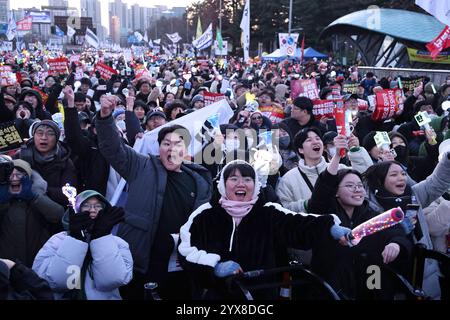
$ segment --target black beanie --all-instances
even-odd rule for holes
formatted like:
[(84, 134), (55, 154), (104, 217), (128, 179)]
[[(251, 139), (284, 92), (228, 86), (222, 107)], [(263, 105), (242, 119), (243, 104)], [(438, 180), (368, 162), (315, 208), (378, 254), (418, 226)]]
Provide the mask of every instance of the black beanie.
[(372, 148), (376, 146), (376, 143), (374, 138), (377, 132), (375, 131), (370, 131), (363, 139), (362, 146), (367, 150), (365, 151), (369, 152), (373, 149)]

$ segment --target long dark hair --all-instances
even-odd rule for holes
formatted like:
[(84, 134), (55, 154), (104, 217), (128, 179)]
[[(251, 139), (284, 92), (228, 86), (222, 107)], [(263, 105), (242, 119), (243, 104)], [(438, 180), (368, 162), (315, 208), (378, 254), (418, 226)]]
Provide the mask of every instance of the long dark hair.
[(368, 185), (369, 189), (373, 191), (378, 190), (384, 190), (384, 182), (390, 167), (394, 164), (396, 164), (403, 168), (399, 162), (395, 161), (388, 161), (384, 162), (380, 162), (371, 166), (367, 170), (364, 174), (364, 182)]

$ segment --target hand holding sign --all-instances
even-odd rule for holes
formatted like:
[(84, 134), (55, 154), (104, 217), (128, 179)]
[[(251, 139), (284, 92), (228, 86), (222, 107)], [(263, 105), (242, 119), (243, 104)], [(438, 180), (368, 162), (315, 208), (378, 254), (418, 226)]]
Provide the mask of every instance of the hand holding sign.
[(423, 111), (418, 113), (415, 117), (416, 122), (417, 122), (420, 127), (424, 127), (427, 135), (427, 138), (431, 138), (429, 140), (430, 145), (434, 145), (437, 143), (436, 139), (436, 135), (430, 125), (431, 121), (431, 119), (428, 114), (427, 112)]

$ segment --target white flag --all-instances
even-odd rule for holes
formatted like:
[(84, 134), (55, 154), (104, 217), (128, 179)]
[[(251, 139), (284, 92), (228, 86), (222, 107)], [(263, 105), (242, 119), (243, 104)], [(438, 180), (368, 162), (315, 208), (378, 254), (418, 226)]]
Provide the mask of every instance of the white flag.
[(17, 33), (17, 27), (12, 11), (11, 13), (8, 22), (8, 28), (6, 34), (7, 38), (9, 41), (13, 40)]
[(144, 38), (143, 38), (146, 43), (150, 42), (149, 41), (147, 33), (147, 31), (145, 31)]
[(242, 30), (242, 44), (244, 51), (244, 61), (248, 62), (249, 58), (250, 38), (250, 0), (246, 0), (245, 6), (244, 8), (242, 20), (240, 26)]
[(153, 48), (154, 46), (153, 41), (150, 39), (148, 42), (150, 48)]
[(76, 30), (69, 25), (67, 25), (67, 35), (70, 39), (71, 38), (76, 34)]
[(176, 33), (170, 34), (166, 34), (169, 39), (174, 43), (175, 43), (179, 42), (182, 38), (179, 35), (177, 31)]
[(206, 30), (199, 38), (195, 39), (192, 43), (195, 48), (199, 50), (203, 50), (209, 47), (213, 44), (213, 40), (212, 23), (210, 23), (210, 24)]
[(286, 33), (279, 33), (279, 42), (281, 53), (285, 56), (294, 56), (297, 46), (297, 42), (299, 37), (299, 33), (290, 33), (292, 34)]
[(88, 43), (89, 44), (95, 48), (98, 48), (99, 46), (99, 42), (98, 38), (93, 31), (92, 31), (88, 28), (86, 28), (86, 34), (85, 39)]
[(140, 33), (136, 31), (135, 33), (134, 31), (134, 35), (138, 41), (139, 42), (141, 42), (144, 38), (141, 33)]
[(154, 43), (158, 45), (160, 45), (161, 39), (157, 39), (153, 41), (155, 42)]
[(435, 0), (416, 0), (415, 3), (429, 13), (438, 19), (438, 20), (446, 25), (450, 26), (450, 5), (449, 1)]

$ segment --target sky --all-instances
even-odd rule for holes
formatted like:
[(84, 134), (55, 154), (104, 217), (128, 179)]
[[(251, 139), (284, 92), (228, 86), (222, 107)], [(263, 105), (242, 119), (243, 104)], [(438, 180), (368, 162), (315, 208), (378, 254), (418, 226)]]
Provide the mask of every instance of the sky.
[[(131, 0), (122, 0), (122, 2), (127, 3), (129, 6), (137, 3), (138, 4), (145, 7), (149, 7), (153, 5), (165, 5), (169, 7), (173, 7), (186, 6), (197, 1), (191, 0), (147, 0), (143, 1)], [(48, 5), (48, 0), (11, 0), (10, 3), (11, 9), (26, 8), (30, 8), (34, 7), (39, 8), (43, 5)], [(102, 8), (102, 25), (108, 28), (109, 27), (108, 20), (108, 6), (109, 0), (100, 0)], [(79, 10), (80, 4), (80, 0), (69, 0), (69, 6), (78, 8)]]

